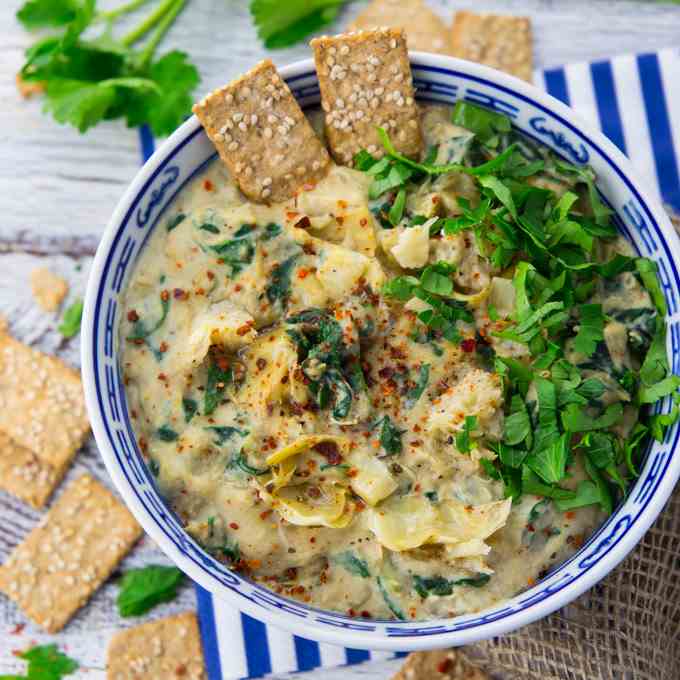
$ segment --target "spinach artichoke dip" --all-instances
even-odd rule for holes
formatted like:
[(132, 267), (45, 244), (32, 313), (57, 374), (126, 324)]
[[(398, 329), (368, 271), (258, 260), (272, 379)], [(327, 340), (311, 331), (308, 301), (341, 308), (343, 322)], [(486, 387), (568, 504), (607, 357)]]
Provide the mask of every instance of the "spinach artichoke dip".
[[(257, 202), (246, 197), (219, 159), (181, 191), (146, 244), (125, 294), (120, 331), (122, 373), (138, 443), (162, 493), (192, 535), (212, 556), (278, 593), (353, 616), (383, 619), (428, 619), (479, 611), (522, 591), (579, 548), (624, 496), (636, 475), (647, 435), (659, 436), (675, 416), (649, 416), (647, 406), (678, 388), (665, 357), (665, 305), (652, 261), (636, 257), (617, 232), (595, 188), (592, 170), (563, 163), (544, 147), (513, 130), (505, 117), (461, 101), (455, 107), (421, 106), (418, 122), (424, 145), (417, 161), (395, 150), (399, 130), (387, 125), (379, 131), (382, 148), (364, 148), (354, 156), (353, 168), (331, 163), (327, 174), (283, 202)], [(319, 129), (328, 113), (310, 116)]]

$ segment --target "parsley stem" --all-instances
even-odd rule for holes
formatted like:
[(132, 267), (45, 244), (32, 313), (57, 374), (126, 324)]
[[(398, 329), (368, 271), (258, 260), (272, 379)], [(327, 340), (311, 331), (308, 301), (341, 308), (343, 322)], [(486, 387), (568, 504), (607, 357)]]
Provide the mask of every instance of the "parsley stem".
[(140, 58), (140, 64), (143, 68), (150, 62), (157, 47), (167, 31), (176, 19), (177, 15), (181, 12), (185, 5), (187, 0), (173, 0), (174, 4), (170, 7), (168, 12), (162, 19), (156, 28), (154, 33), (142, 52)]
[(112, 10), (98, 13), (97, 19), (111, 22), (116, 20), (122, 15), (133, 12), (151, 0), (131, 0), (131, 1)]
[[(146, 17), (139, 25), (122, 38), (122, 42), (125, 46), (129, 47), (138, 41), (157, 25), (160, 20), (164, 18), (169, 11), (175, 8), (178, 0), (163, 0), (151, 14)], [(173, 18), (177, 15), (175, 11)], [(182, 5), (184, 4), (184, 0), (182, 0)]]

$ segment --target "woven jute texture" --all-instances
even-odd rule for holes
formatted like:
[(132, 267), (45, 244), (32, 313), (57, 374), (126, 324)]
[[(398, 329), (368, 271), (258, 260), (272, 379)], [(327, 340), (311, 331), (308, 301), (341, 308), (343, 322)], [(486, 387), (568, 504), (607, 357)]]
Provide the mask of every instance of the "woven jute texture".
[(680, 489), (676, 489), (667, 506), (636, 548), (608, 577), (567, 607), (546, 618), (510, 634), (465, 648), (466, 653), (482, 668), (494, 677), (510, 680), (680, 680)]

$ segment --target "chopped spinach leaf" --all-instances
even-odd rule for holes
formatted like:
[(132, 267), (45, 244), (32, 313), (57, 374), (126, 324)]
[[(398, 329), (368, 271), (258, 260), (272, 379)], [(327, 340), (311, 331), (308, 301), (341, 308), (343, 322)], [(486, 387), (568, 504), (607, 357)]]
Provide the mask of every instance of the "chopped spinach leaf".
[(117, 601), (119, 614), (124, 617), (141, 616), (159, 604), (173, 600), (177, 595), (177, 590), (184, 579), (184, 575), (178, 568), (158, 565), (150, 565), (143, 568), (133, 569), (126, 571), (121, 581)]
[(401, 437), (404, 431), (397, 428), (392, 422), (389, 416), (386, 415), (378, 422), (381, 426), (379, 438), (381, 446), (387, 455), (392, 455), (402, 453), (402, 441)]
[(426, 598), (430, 595), (441, 596), (447, 596), (452, 595), (455, 587), (460, 586), (468, 586), (477, 588), (482, 587), (488, 583), (490, 579), (490, 574), (481, 573), (476, 576), (450, 580), (441, 576), (425, 577), (417, 575), (413, 575), (413, 583), (414, 589), (421, 597)]
[(156, 433), (159, 438), (160, 439), (165, 442), (172, 442), (177, 440), (179, 436), (173, 429), (166, 425), (164, 425), (157, 429)]
[(265, 227), (261, 240), (266, 242), (275, 238), (282, 233), (282, 229), (281, 225), (274, 223), (268, 223)]
[(423, 364), (420, 368), (417, 381), (414, 387), (407, 392), (406, 399), (406, 404), (407, 408), (412, 408), (423, 394), (429, 382), (430, 364)]
[(182, 405), (185, 421), (188, 424), (192, 419), (198, 412), (198, 403), (194, 399), (188, 398), (182, 398)]
[(170, 232), (176, 228), (179, 224), (183, 222), (186, 217), (187, 216), (183, 213), (180, 212), (168, 220), (166, 224), (166, 228), (167, 232)]
[(589, 358), (594, 353), (598, 343), (604, 339), (604, 316), (601, 304), (585, 304), (579, 306), (579, 330), (574, 340), (574, 349)]
[(344, 552), (340, 553), (333, 558), (334, 561), (352, 574), (363, 578), (367, 578), (371, 575), (366, 561), (358, 557), (348, 550)]
[(283, 306), (287, 304), (288, 298), (290, 294), (291, 284), (291, 278), (294, 267), (299, 255), (297, 254), (291, 256), (273, 268), (270, 274), (270, 281), (265, 290), (266, 295), (268, 300), (273, 304), (277, 302)]
[(204, 429), (215, 433), (217, 438), (214, 441), (215, 444), (220, 446), (230, 440), (235, 434), (245, 438), (249, 434), (248, 430), (243, 430), (233, 426), (209, 426)]
[(455, 444), (459, 452), (464, 453), (468, 453), (476, 446), (472, 440), (471, 436), (477, 426), (477, 417), (473, 415), (465, 416), (462, 430), (455, 435)]
[(213, 359), (208, 368), (207, 380), (204, 395), (204, 400), (203, 413), (207, 416), (212, 414), (221, 400), (222, 396), (227, 385), (232, 381), (233, 373), (230, 367), (221, 367), (220, 364), (224, 365), (222, 361), (219, 362)]
[(380, 575), (376, 579), (379, 591), (382, 595), (383, 599), (390, 610), (395, 617), (400, 620), (406, 620), (406, 616), (402, 610), (394, 601), (386, 586), (385, 580)]

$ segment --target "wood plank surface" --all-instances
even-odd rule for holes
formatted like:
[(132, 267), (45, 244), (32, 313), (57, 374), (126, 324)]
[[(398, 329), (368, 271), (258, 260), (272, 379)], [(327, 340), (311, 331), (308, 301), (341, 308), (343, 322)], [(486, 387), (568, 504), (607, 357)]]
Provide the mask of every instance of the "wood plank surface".
[[(140, 165), (138, 133), (117, 122), (103, 124), (84, 136), (68, 127), (59, 126), (41, 113), (40, 99), (22, 100), (17, 93), (13, 77), (22, 63), (23, 51), (33, 39), (13, 19), (20, 0), (5, 0), (0, 7), (0, 218), (0, 314), (8, 319), (12, 333), (22, 340), (78, 366), (78, 338), (65, 342), (55, 330), (58, 315), (43, 313), (33, 302), (27, 280), (32, 268), (45, 265), (68, 279), (71, 285), (70, 300), (82, 296), (92, 256), (114, 206)], [(609, 0), (479, 0), (473, 2), (429, 0), (431, 7), (447, 18), (458, 8), (529, 15), (533, 22), (536, 45), (536, 64), (539, 68), (624, 53), (646, 51), (677, 44), (680, 27), (680, 5), (649, 1)], [(305, 45), (267, 53), (257, 41), (246, 0), (192, 0), (168, 37), (165, 47), (186, 50), (200, 69), (202, 80), (197, 95), (203, 94), (245, 70), (267, 54), (279, 65), (312, 55)], [(18, 672), (24, 667), (11, 652), (36, 643), (54, 641), (80, 661), (84, 669), (70, 677), (103, 680), (106, 645), (113, 631), (132, 622), (118, 618), (115, 606), (116, 584), (111, 580), (58, 636), (42, 635), (6, 598), (0, 596), (0, 674)], [(31, 529), (41, 514), (0, 492), (0, 563)], [(388, 679), (401, 663), (393, 661), (322, 671), (325, 680)], [(107, 482), (106, 472), (92, 440), (80, 451), (66, 481), (86, 470)], [(121, 568), (168, 561), (148, 537), (125, 560)], [(193, 589), (186, 585), (177, 601), (157, 608), (148, 619), (196, 607)], [(366, 3), (358, 0), (346, 8), (330, 31), (345, 27)], [(100, 7), (114, 6), (123, 0), (100, 0)], [(277, 676), (292, 679), (302, 675)]]

